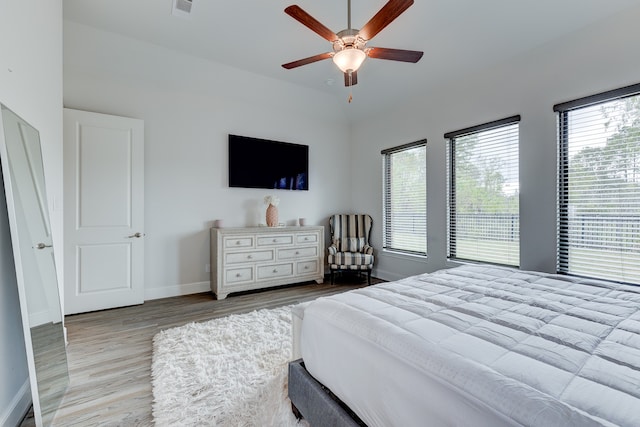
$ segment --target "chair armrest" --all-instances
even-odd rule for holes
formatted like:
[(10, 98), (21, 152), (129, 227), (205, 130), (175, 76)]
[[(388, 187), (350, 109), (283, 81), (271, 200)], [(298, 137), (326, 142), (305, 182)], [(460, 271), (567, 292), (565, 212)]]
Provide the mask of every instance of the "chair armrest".
[(338, 252), (337, 247), (334, 243), (327, 248), (328, 252), (330, 255), (334, 255)]
[(362, 253), (367, 254), (373, 254), (374, 250), (374, 248), (373, 247), (369, 245), (365, 245), (362, 250)]

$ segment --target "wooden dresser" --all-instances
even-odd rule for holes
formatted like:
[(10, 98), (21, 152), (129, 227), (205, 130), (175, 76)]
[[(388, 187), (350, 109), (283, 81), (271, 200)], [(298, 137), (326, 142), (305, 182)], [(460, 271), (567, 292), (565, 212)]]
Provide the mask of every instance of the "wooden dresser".
[(303, 227), (263, 227), (211, 229), (211, 288), (217, 299), (223, 299), (233, 292), (264, 288), (315, 280), (318, 284), (324, 281), (324, 226), (305, 226)]

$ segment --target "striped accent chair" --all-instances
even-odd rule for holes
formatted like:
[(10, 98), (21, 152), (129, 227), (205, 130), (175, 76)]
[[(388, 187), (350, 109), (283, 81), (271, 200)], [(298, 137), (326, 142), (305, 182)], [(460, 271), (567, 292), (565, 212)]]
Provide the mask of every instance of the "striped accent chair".
[(334, 284), (334, 272), (343, 270), (360, 271), (367, 271), (367, 283), (371, 285), (371, 273), (374, 262), (373, 248), (369, 244), (372, 225), (372, 217), (366, 214), (338, 214), (330, 217), (329, 222), (331, 234), (331, 244), (328, 248), (328, 261), (331, 277), (331, 283)]

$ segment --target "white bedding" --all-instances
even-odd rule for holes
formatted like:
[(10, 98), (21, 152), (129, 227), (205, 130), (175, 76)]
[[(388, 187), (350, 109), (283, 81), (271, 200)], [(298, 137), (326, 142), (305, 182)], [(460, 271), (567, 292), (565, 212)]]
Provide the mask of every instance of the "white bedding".
[(640, 426), (640, 287), (497, 267), (464, 266), (365, 288), (317, 300), (305, 307), (301, 335), (301, 351), (307, 370), (341, 399), (369, 426), (392, 426), (485, 425), (580, 426), (603, 425)]

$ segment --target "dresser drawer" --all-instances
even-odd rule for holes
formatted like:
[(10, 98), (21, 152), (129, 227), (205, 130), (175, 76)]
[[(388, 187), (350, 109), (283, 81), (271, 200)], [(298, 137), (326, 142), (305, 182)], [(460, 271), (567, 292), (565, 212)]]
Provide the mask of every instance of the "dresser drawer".
[(294, 248), (290, 249), (278, 249), (278, 259), (292, 259), (310, 257), (318, 257), (318, 250), (317, 246), (315, 247)]
[(241, 268), (225, 269), (225, 284), (244, 283), (253, 281), (253, 267), (245, 267)]
[(303, 234), (301, 233), (296, 235), (296, 244), (317, 243), (318, 241), (318, 234), (316, 233), (305, 233)]
[(262, 235), (257, 237), (257, 246), (260, 247), (271, 246), (275, 246), (292, 245), (294, 241), (292, 233), (285, 235)]
[(250, 248), (254, 246), (254, 236), (225, 236), (224, 239), (224, 249), (243, 248)]
[(296, 263), (296, 275), (302, 275), (315, 274), (319, 272), (319, 264), (318, 260), (312, 260), (308, 261), (304, 261)]
[(293, 264), (279, 264), (273, 265), (261, 266), (257, 268), (257, 280), (262, 280), (282, 277), (289, 276), (293, 275)]
[(227, 264), (248, 263), (270, 261), (274, 260), (274, 254), (273, 250), (265, 250), (263, 251), (239, 252), (231, 252), (225, 254), (225, 263)]

